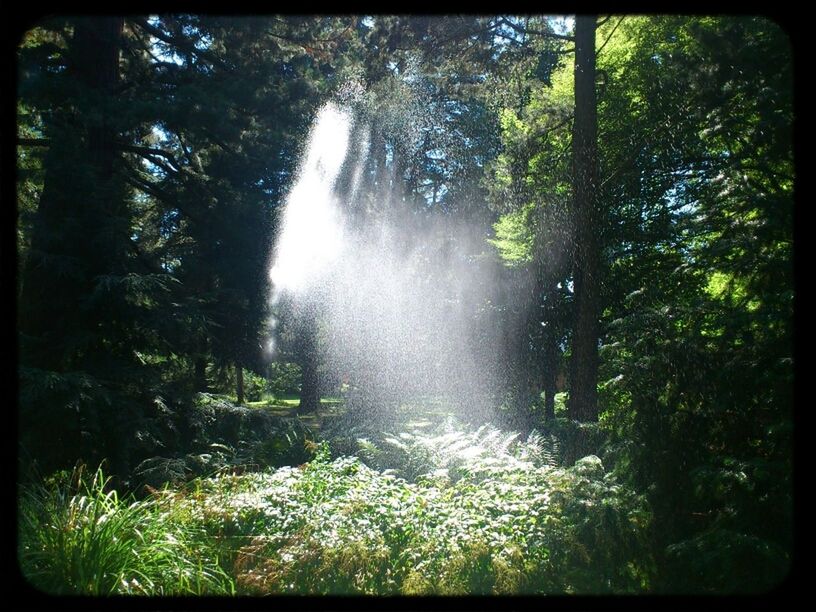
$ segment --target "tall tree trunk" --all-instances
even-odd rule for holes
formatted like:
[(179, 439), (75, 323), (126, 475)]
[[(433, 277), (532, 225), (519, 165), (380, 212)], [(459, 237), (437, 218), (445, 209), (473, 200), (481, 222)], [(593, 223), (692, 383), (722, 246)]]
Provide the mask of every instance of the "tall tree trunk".
[[(114, 92), (119, 78), (120, 41), (124, 23), (123, 17), (81, 17), (73, 20), (74, 30), (66, 52), (66, 76), (76, 84), (66, 100), (55, 101), (54, 111), (45, 118), (43, 131), (50, 145), (44, 161), (43, 190), (31, 230), (31, 247), (23, 268), (19, 303), (20, 359), (22, 365), (55, 372), (78, 371), (107, 380), (110, 367), (123, 352), (121, 321), (107, 310), (105, 299), (89, 300), (102, 277), (126, 273), (130, 221), (128, 217), (126, 193), (117, 175), (115, 108)], [(113, 474), (127, 472), (128, 445), (117, 443), (123, 433), (115, 412), (103, 410), (97, 398), (80, 398), (78, 408), (68, 409), (59, 390), (28, 403), (20, 412), (21, 430), (26, 432), (25, 445), (31, 445), (46, 471), (82, 458), (108, 457)]]
[(200, 392), (204, 392), (208, 391), (208, 388), (206, 376), (206, 369), (207, 361), (202, 357), (196, 357), (194, 364), (194, 381), (195, 391)]
[(244, 381), (243, 370), (242, 366), (238, 363), (235, 364), (236, 376), (236, 387), (237, 403), (240, 405), (244, 403), (245, 398)]
[(303, 412), (314, 412), (318, 410), (320, 398), (316, 330), (316, 320), (314, 315), (309, 315), (303, 325), (301, 332), (301, 357), (300, 362), (302, 373), (300, 401), (298, 411)]
[(594, 421), (598, 419), (597, 397), (599, 317), (600, 309), (600, 290), (599, 217), (597, 209), (597, 106), (595, 88), (595, 40), (596, 16), (577, 16), (575, 30), (575, 115), (573, 133), (573, 176), (574, 210), (576, 225), (575, 237), (574, 288), (576, 314), (572, 349), (569, 409), (570, 417), (582, 421)]
[[(26, 365), (59, 371), (73, 366), (63, 344), (66, 332), (73, 333), (93, 323), (82, 319), (79, 303), (91, 290), (90, 284), (95, 276), (108, 272), (109, 265), (117, 263), (126, 246), (122, 244), (116, 252), (102, 250), (111, 246), (108, 242), (81, 234), (94, 226), (85, 224), (122, 211), (123, 202), (112, 183), (115, 160), (115, 133), (110, 124), (111, 107), (106, 106), (119, 77), (119, 49), (124, 20), (120, 17), (77, 18), (70, 46), (70, 60), (66, 70), (91, 96), (93, 106), (75, 104), (86, 113), (62, 118), (63, 126), (45, 124), (50, 146), (44, 164), (45, 173), (43, 190), (31, 231), (31, 247), (22, 271), (18, 326), (22, 335), (21, 357)], [(90, 174), (94, 183), (91, 194), (84, 190), (82, 179)], [(99, 245), (95, 252), (90, 252), (89, 242)], [(70, 129), (66, 125), (81, 125), (80, 129)], [(55, 269), (53, 261), (58, 262), (62, 269)]]
[(557, 292), (554, 282), (549, 282), (546, 292), (545, 301), (545, 325), (542, 350), (543, 384), (545, 396), (544, 413), (545, 420), (549, 421), (554, 419), (554, 397), (556, 390), (557, 372), (558, 341), (557, 324), (554, 309), (554, 302)]

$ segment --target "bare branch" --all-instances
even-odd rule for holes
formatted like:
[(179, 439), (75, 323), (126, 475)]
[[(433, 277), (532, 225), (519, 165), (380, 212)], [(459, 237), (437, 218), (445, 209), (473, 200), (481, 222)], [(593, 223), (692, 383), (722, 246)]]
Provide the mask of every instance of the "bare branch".
[(614, 27), (604, 42), (601, 46), (596, 52), (596, 57), (599, 55), (616, 31), (621, 24), (625, 17), (621, 17), (618, 22)]

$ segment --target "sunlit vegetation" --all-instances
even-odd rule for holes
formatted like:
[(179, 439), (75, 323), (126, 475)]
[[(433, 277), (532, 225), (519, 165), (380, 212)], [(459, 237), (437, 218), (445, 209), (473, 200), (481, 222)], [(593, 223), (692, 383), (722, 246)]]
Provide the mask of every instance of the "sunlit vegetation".
[(182, 14), (49, 16), (19, 34), (16, 50), (16, 84), (17, 562), (33, 594), (229, 596), (291, 594), (422, 595), (776, 594), (795, 579), (793, 487), (794, 379), (794, 78), (791, 40), (782, 26), (759, 16), (663, 15), (239, 16)]
[(461, 425), (447, 420), (434, 433), (386, 436), (381, 445), (361, 439), (361, 457), (342, 456), (332, 459), (327, 443), (320, 444), (313, 461), (303, 465), (243, 474), (227, 473), (186, 482), (183, 487), (155, 490), (141, 501), (123, 500), (105, 489), (101, 472), (89, 478), (28, 490), (22, 495), (20, 563), (33, 582), (49, 592), (178, 594), (197, 593), (447, 594), (639, 592), (648, 586), (650, 568), (643, 537), (649, 518), (643, 499), (616, 481), (596, 456), (585, 457), (570, 468), (558, 467), (550, 440), (534, 432), (520, 442), (517, 434), (486, 427), (464, 433)]

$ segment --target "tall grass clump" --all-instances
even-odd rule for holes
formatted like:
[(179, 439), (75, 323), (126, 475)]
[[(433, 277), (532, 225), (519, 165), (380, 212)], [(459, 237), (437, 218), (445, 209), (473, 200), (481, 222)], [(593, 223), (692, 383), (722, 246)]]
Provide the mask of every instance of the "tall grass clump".
[(233, 582), (219, 565), (205, 533), (159, 496), (139, 501), (119, 495), (110, 485), (101, 468), (90, 476), (80, 467), (70, 478), (55, 482), (21, 486), (19, 498), (18, 525), (18, 557), (22, 573), (33, 586), (49, 594), (113, 595), (118, 594), (171, 595), (233, 593)]

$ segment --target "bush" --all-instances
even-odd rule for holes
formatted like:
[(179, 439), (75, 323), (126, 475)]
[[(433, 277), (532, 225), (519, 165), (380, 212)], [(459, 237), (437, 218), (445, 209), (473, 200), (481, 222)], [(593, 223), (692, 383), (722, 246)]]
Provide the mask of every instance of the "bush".
[(172, 455), (156, 455), (142, 460), (133, 471), (131, 484), (140, 490), (144, 484), (158, 489), (165, 483), (178, 484), (197, 476), (208, 476), (222, 469), (255, 470), (304, 463), (313, 457), (313, 432), (298, 419), (276, 417), (265, 411), (238, 406), (220, 397), (202, 393), (198, 395), (195, 404), (187, 410), (178, 427), (187, 433), (185, 445), (177, 445), (178, 450)]
[[(235, 398), (237, 383), (236, 370), (234, 366), (222, 366), (210, 365), (208, 369), (207, 377), (216, 393)], [(265, 377), (247, 369), (243, 369), (245, 401), (261, 401), (265, 395), (271, 392), (268, 381)]]
[(261, 401), (266, 394), (270, 392), (268, 382), (264, 377), (245, 369), (244, 372), (244, 387), (245, 399), (252, 402)]
[(276, 397), (280, 397), (284, 395), (298, 395), (301, 390), (301, 383), (302, 373), (299, 364), (284, 362), (274, 362), (269, 365), (268, 384), (269, 391)]
[(328, 441), (334, 455), (357, 455), (369, 466), (379, 470), (389, 470), (412, 483), (421, 477), (438, 477), (442, 475), (455, 481), (466, 473), (482, 470), (490, 471), (496, 465), (504, 466), (520, 462), (518, 466), (537, 465), (556, 465), (561, 445), (555, 436), (532, 430), (525, 440), (518, 440), (519, 433), (505, 432), (489, 424), (470, 431), (454, 418), (449, 417), (429, 432), (402, 432), (394, 434), (361, 428), (348, 428), (341, 418), (332, 429), (336, 434)]

